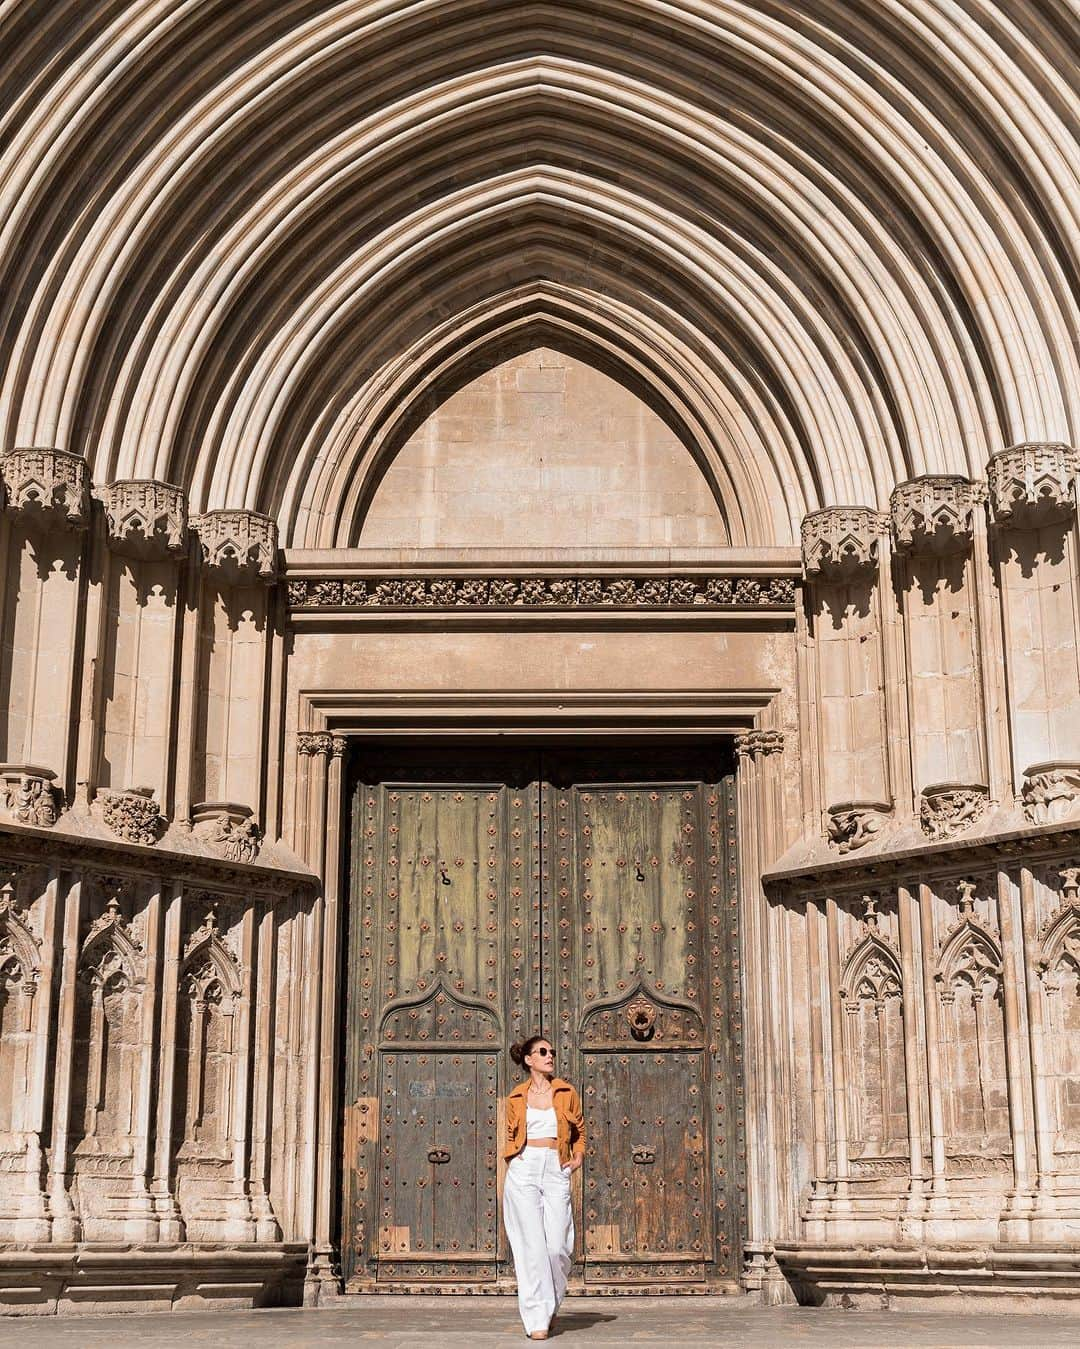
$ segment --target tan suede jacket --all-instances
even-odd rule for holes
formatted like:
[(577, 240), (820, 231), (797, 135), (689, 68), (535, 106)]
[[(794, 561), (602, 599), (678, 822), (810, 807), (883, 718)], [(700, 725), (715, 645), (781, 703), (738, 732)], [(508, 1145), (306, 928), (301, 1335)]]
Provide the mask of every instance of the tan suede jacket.
[[(554, 1107), (556, 1112), (558, 1149), (560, 1164), (565, 1167), (574, 1157), (584, 1156), (586, 1138), (581, 1102), (577, 1092), (568, 1082), (555, 1077), (552, 1082)], [(508, 1161), (522, 1151), (526, 1143), (526, 1118), (527, 1098), (530, 1082), (527, 1078), (509, 1094), (506, 1103), (506, 1124), (507, 1134), (504, 1156)]]

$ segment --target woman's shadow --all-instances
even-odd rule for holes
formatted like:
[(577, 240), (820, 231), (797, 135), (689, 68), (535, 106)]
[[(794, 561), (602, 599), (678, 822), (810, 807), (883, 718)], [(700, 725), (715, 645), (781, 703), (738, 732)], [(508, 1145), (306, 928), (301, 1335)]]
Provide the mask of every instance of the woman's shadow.
[(599, 1324), (611, 1322), (617, 1319), (616, 1315), (590, 1311), (579, 1311), (566, 1313), (560, 1312), (555, 1319), (549, 1332), (549, 1338), (554, 1338), (564, 1334), (589, 1329)]

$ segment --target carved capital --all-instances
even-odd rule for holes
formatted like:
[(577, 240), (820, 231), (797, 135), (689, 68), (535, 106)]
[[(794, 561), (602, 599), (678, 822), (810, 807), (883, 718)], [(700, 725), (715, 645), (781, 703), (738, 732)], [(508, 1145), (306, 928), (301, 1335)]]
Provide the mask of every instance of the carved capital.
[(277, 524), (271, 517), (247, 510), (214, 510), (195, 517), (190, 522), (199, 540), (204, 566), (227, 584), (273, 583), (277, 577)]
[(782, 731), (773, 730), (769, 731), (755, 730), (738, 734), (735, 739), (736, 752), (740, 758), (750, 758), (782, 752), (784, 747), (784, 735)]
[(192, 806), (192, 834), (209, 844), (225, 858), (232, 862), (251, 863), (256, 860), (263, 837), (251, 808), (242, 804), (226, 802), (203, 802)]
[(158, 481), (133, 479), (118, 481), (101, 488), (99, 494), (106, 513), (109, 546), (119, 553), (134, 557), (159, 559), (182, 554), (186, 546), (187, 528), (187, 506), (185, 494), (180, 487)]
[(890, 511), (893, 536), (896, 547), (902, 551), (941, 554), (965, 550), (971, 545), (973, 537), (973, 508), (984, 496), (982, 486), (960, 476), (926, 475), (898, 484), (890, 497)]
[(59, 814), (58, 793), (53, 784), (57, 774), (46, 768), (27, 765), (0, 764), (0, 807), (17, 823), (45, 829), (55, 824)]
[(163, 822), (158, 804), (150, 788), (137, 787), (121, 791), (104, 791), (100, 793), (102, 820), (111, 831), (119, 837), (129, 842), (152, 846), (157, 840)]
[(348, 750), (348, 736), (336, 734), (332, 736), (332, 745), (331, 754), (334, 759), (342, 759)]
[(1078, 466), (1077, 451), (1065, 444), (1026, 443), (1012, 447), (992, 455), (987, 468), (991, 501), (996, 524), (1003, 527), (1033, 528), (1070, 518), (1075, 508), (1073, 485)]
[(813, 512), (804, 518), (801, 529), (803, 567), (806, 577), (811, 580), (849, 580), (863, 573), (872, 573), (877, 566), (878, 545), (888, 526), (888, 516), (866, 507), (835, 507)]
[(57, 528), (83, 530), (89, 523), (89, 476), (86, 462), (80, 455), (49, 448), (25, 448), (12, 450), (0, 457), (0, 472), (6, 491), (7, 510), (45, 529)]
[(889, 821), (891, 806), (883, 803), (863, 802), (854, 802), (828, 807), (827, 831), (830, 841), (842, 854), (864, 847), (875, 835), (881, 832)]
[(1026, 815), (1031, 822), (1037, 824), (1054, 823), (1072, 818), (1080, 811), (1080, 763), (1064, 762), (1048, 762), (1034, 765), (1026, 770), (1021, 796)]
[(937, 784), (923, 789), (920, 801), (920, 823), (927, 837), (935, 841), (950, 838), (972, 827), (983, 814), (989, 803), (989, 789), (983, 784)]
[(297, 752), (304, 757), (319, 754), (327, 757), (332, 753), (334, 737), (329, 733), (323, 732), (302, 731), (297, 733)]

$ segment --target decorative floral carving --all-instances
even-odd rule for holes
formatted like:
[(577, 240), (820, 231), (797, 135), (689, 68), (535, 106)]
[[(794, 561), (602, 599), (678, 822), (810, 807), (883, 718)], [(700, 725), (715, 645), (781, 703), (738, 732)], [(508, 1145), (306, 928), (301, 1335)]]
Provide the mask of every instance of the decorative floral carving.
[(873, 572), (877, 564), (879, 541), (888, 528), (888, 516), (866, 507), (835, 507), (812, 512), (803, 519), (801, 530), (801, 540), (804, 572), (808, 579), (835, 580), (849, 580), (861, 573)]
[(1056, 823), (1073, 817), (1080, 808), (1080, 763), (1048, 762), (1034, 765), (1026, 770), (1021, 795), (1025, 812), (1032, 823), (1039, 824)]
[(328, 756), (332, 754), (334, 749), (334, 737), (327, 732), (299, 731), (296, 736), (298, 753), (303, 756), (308, 756), (319, 754)]
[(52, 827), (58, 817), (57, 792), (52, 784), (56, 776), (51, 770), (27, 765), (5, 765), (0, 765), (0, 802), (11, 817), (19, 823), (41, 828)]
[(205, 567), (227, 584), (271, 583), (277, 579), (277, 524), (271, 517), (247, 510), (215, 510), (194, 517), (190, 524), (198, 537)]
[(983, 785), (938, 784), (924, 788), (920, 802), (920, 821), (923, 831), (931, 840), (938, 841), (952, 837), (973, 826), (985, 811), (989, 803), (988, 788)]
[(991, 457), (987, 468), (991, 500), (996, 524), (1021, 528), (1035, 527), (1069, 518), (1075, 507), (1073, 484), (1078, 465), (1077, 452), (1068, 445), (1057, 443), (1024, 443), (999, 452)]
[(890, 509), (893, 537), (898, 550), (917, 552), (947, 553), (968, 548), (973, 538), (973, 507), (984, 495), (980, 486), (961, 476), (925, 475), (899, 484), (891, 494)]
[(186, 498), (182, 488), (159, 481), (134, 479), (117, 481), (100, 489), (100, 496), (106, 512), (109, 545), (117, 552), (135, 557), (162, 558), (183, 553), (186, 546), (187, 528), (187, 507)]
[(795, 603), (796, 581), (791, 576), (593, 577), (424, 577), (290, 580), (287, 589), (288, 604), (297, 610), (328, 607), (424, 609), (459, 608), (750, 608), (791, 609)]
[(203, 894), (196, 897), (206, 906), (202, 920), (190, 933), (183, 949), (183, 960), (185, 968), (200, 967), (204, 961), (210, 960), (227, 986), (229, 992), (235, 995), (240, 992), (239, 964), (235, 955), (224, 942), (220, 926), (220, 898), (211, 894)]
[(829, 839), (842, 854), (861, 848), (883, 829), (888, 822), (891, 807), (881, 803), (847, 803), (829, 808), (827, 826)]
[(192, 807), (192, 833), (216, 849), (230, 862), (253, 863), (256, 859), (262, 838), (262, 834), (252, 811), (245, 805), (223, 802), (204, 802)]
[(153, 796), (152, 789), (139, 787), (121, 791), (107, 791), (102, 793), (102, 819), (109, 829), (119, 837), (133, 843), (151, 845), (156, 842), (163, 822), (158, 804)]
[(735, 738), (736, 753), (743, 758), (750, 758), (782, 752), (784, 747), (784, 732), (776, 730), (756, 730), (739, 733)]
[(0, 471), (6, 490), (8, 511), (33, 520), (45, 528), (85, 529), (89, 521), (89, 481), (86, 461), (79, 455), (55, 449), (36, 447), (13, 450), (0, 457)]

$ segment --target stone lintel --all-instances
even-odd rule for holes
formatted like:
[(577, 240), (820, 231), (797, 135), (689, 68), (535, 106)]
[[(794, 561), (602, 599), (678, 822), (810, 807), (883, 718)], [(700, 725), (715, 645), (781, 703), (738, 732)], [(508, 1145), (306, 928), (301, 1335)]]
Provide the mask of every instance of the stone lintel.
[(101, 488), (99, 495), (105, 510), (109, 546), (117, 553), (137, 558), (161, 560), (184, 554), (187, 542), (187, 500), (183, 489), (172, 484), (148, 479), (118, 480)]
[(1077, 451), (1064, 443), (1022, 443), (999, 452), (991, 457), (987, 468), (990, 496), (995, 523), (1000, 527), (1035, 528), (1070, 519), (1075, 511), (1074, 482), (1078, 466)]
[(914, 554), (925, 553), (942, 554), (967, 550), (971, 545), (974, 531), (973, 518), (974, 505), (985, 499), (985, 487), (964, 477), (952, 475), (924, 475), (896, 485), (890, 497), (890, 513), (893, 539), (897, 550)]
[(81, 455), (48, 447), (15, 448), (0, 457), (0, 472), (8, 511), (33, 523), (41, 529), (85, 530), (89, 522), (89, 476), (87, 463)]
[(802, 520), (801, 541), (804, 574), (811, 581), (848, 581), (862, 575), (872, 575), (877, 566), (879, 541), (888, 530), (889, 516), (866, 506), (827, 507), (809, 514)]

